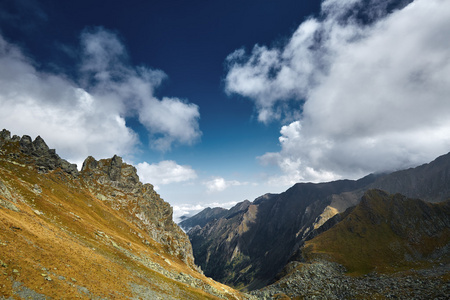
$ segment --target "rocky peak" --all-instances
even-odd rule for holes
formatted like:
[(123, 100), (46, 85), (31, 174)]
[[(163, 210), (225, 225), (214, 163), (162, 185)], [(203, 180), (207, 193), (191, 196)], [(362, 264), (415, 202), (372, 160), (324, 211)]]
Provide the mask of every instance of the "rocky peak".
[[(90, 155), (83, 163), (83, 166), (81, 172), (86, 179), (96, 179), (99, 183), (106, 184), (132, 192), (142, 187), (142, 183), (140, 183), (136, 168), (123, 162), (123, 159), (119, 156), (115, 155), (109, 159), (102, 159), (98, 161)], [(153, 189), (153, 186), (149, 186)]]
[(7, 142), (11, 141), (12, 142), (16, 142), (20, 140), (20, 137), (16, 136), (18, 135), (14, 135), (11, 139), (11, 134), (9, 130), (3, 129), (0, 133), (0, 147)]
[(151, 184), (144, 184), (139, 181), (136, 168), (124, 162), (120, 156), (115, 155), (111, 158), (97, 160), (91, 156), (87, 157), (83, 164), (80, 174), (80, 178), (87, 184), (90, 190), (99, 199), (108, 202), (114, 209), (127, 211), (131, 212), (130, 220), (148, 233), (154, 240), (167, 246), (167, 251), (172, 255), (179, 257), (189, 266), (196, 269), (192, 252), (192, 248), (189, 242), (187, 235), (174, 223), (172, 218), (173, 212), (172, 207), (158, 195)]
[[(25, 135), (20, 138), (15, 134), (11, 139), (11, 134), (8, 130), (4, 129), (0, 132), (0, 147), (5, 148), (8, 144), (12, 147), (8, 147), (9, 157), (12, 159), (21, 160), (25, 163), (29, 164), (30, 163), (36, 165), (39, 172), (46, 173), (60, 168), (65, 172), (75, 177), (79, 176), (76, 164), (72, 164), (65, 160), (59, 157), (54, 149), (50, 149), (43, 139), (39, 136), (33, 141), (31, 137), (27, 135)], [(19, 147), (14, 147), (15, 145)]]
[[(123, 163), (122, 158), (116, 155), (115, 154), (111, 160), (111, 163), (108, 169), (108, 173), (109, 177), (112, 181), (118, 181), (121, 179), (122, 165)], [(137, 176), (136, 172), (134, 172), (136, 175)]]

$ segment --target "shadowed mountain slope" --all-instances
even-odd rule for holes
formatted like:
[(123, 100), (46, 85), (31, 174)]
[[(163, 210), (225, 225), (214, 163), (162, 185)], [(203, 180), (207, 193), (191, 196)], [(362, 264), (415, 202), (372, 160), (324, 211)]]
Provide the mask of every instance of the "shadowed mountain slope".
[(390, 193), (400, 193), (411, 198), (418, 198), (430, 202), (439, 202), (447, 199), (450, 195), (450, 153), (437, 158), (431, 162), (417, 167), (399, 171), (379, 177), (369, 188), (381, 189)]
[(400, 192), (409, 197), (415, 198), (419, 197), (427, 201), (438, 202), (450, 198), (450, 154), (446, 154), (429, 163), (418, 167), (383, 175), (369, 175), (357, 181), (345, 180), (317, 184), (307, 183), (298, 183), (282, 194), (267, 194), (256, 199), (246, 209), (239, 211), (231, 216), (221, 210), (222, 217), (207, 218), (203, 217), (202, 224), (190, 222), (192, 229), (188, 232), (193, 248), (196, 263), (200, 265), (207, 275), (219, 281), (241, 289), (253, 290), (266, 285), (274, 280), (277, 273), (282, 270), (286, 263), (300, 254), (299, 250), (307, 238), (316, 235), (315, 231), (334, 216), (357, 204), (367, 189), (376, 188), (393, 193)]
[(374, 271), (381, 273), (385, 273), (423, 266), (428, 267), (434, 263), (450, 263), (450, 200), (438, 203), (430, 203), (417, 199), (408, 198), (400, 194), (390, 195), (380, 190), (369, 190), (364, 195), (361, 201), (341, 222), (314, 238), (306, 242), (303, 251), (307, 259), (322, 257), (342, 264), (349, 273), (362, 274)]
[(360, 203), (355, 207), (345, 212), (341, 222), (307, 242), (302, 249), (302, 261), (291, 261), (284, 269), (283, 276), (273, 284), (251, 293), (261, 299), (310, 299), (316, 297), (322, 299), (447, 299), (450, 292), (450, 210), (450, 200), (439, 203), (431, 203), (409, 198), (399, 194), (390, 195), (381, 190), (369, 190), (364, 194)]
[(258, 198), (244, 209), (238, 211), (234, 208), (229, 210), (236, 212), (210, 222), (203, 227), (197, 226), (193, 228), (188, 232), (193, 246), (196, 263), (200, 265), (206, 274), (220, 281), (238, 288), (244, 288), (253, 289), (265, 286), (282, 267), (286, 264), (294, 249), (298, 248), (300, 242), (316, 221), (317, 217), (324, 211), (331, 201), (331, 195), (358, 189), (372, 181), (375, 177), (371, 176), (357, 181), (345, 180), (322, 184), (302, 183), (297, 184), (282, 194), (268, 194)]
[(82, 170), (62, 159), (39, 137), (32, 141), (30, 137), (11, 137), (7, 130), (3, 130), (0, 135), (0, 299), (70, 299), (74, 298), (99, 299), (243, 299), (243, 295), (204, 276), (194, 263), (191, 246), (187, 236), (172, 220), (172, 209), (169, 204), (163, 201), (150, 184), (141, 184), (134, 167), (124, 163), (120, 157), (99, 160), (89, 157), (85, 160)]

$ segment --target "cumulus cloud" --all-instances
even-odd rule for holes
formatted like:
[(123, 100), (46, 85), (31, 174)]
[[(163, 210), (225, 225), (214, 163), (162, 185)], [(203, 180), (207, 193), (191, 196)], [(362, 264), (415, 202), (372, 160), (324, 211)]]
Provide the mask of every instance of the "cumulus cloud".
[[(303, 22), (283, 47), (270, 49), (264, 46), (256, 46), (249, 55), (240, 49), (228, 57), (229, 71), (226, 78), (226, 88), (229, 93), (238, 93), (254, 100), (260, 121), (266, 122), (280, 117), (286, 109), (298, 111), (300, 115), (298, 119), (282, 127), (280, 139), (281, 151), (260, 156), (262, 163), (278, 165), (285, 175), (278, 178), (271, 178), (273, 182), (321, 181), (345, 177), (358, 177), (369, 172), (386, 171), (407, 167), (428, 161), (450, 150), (450, 100), (450, 41), (446, 35), (450, 28), (450, 2), (437, 0), (417, 0), (407, 5), (406, 1), (343, 1), (327, 0), (322, 3), (322, 18), (311, 18)], [(292, 100), (297, 101), (297, 106), (282, 106)]]
[(143, 67), (131, 67), (128, 61), (128, 55), (123, 45), (116, 34), (99, 28), (92, 30), (87, 30), (81, 35), (82, 46), (84, 54), (81, 69), (85, 75), (83, 79), (91, 92), (108, 102), (115, 109), (121, 111), (125, 115), (137, 115), (138, 119), (148, 130), (151, 136), (150, 146), (161, 151), (169, 151), (174, 143), (190, 145), (198, 140), (201, 135), (198, 123), (200, 116), (198, 105), (176, 98), (165, 97), (161, 100), (154, 97), (154, 90), (166, 77), (164, 72)]
[(66, 75), (44, 72), (37, 69), (34, 61), (24, 55), (21, 49), (10, 43), (0, 36), (0, 70), (0, 125), (19, 135), (27, 134), (35, 136), (40, 135), (65, 158), (79, 165), (88, 154), (98, 157), (108, 157), (114, 154), (125, 155), (131, 154), (140, 142), (137, 135), (126, 123), (127, 116), (137, 118), (146, 128), (150, 136), (150, 145), (158, 150), (167, 151), (175, 144), (192, 144), (200, 138), (201, 133), (198, 126), (199, 114), (198, 106), (176, 98), (164, 98), (160, 100), (154, 96), (154, 91), (166, 77), (164, 72), (143, 66), (136, 67), (131, 65), (124, 45), (116, 33), (100, 28), (83, 31), (80, 38), (80, 60), (77, 80), (70, 80)]
[(185, 165), (178, 165), (175, 161), (168, 160), (162, 161), (156, 164), (148, 164), (147, 162), (139, 163), (137, 166), (137, 171), (140, 178), (142, 182), (150, 183), (156, 186), (160, 185), (164, 185), (172, 183), (177, 183), (191, 180), (197, 178), (197, 175), (195, 171), (191, 166)]
[(125, 125), (125, 121), (119, 112), (112, 112), (102, 108), (102, 104), (92, 95), (64, 77), (37, 71), (32, 62), (15, 46), (10, 44), (0, 37), (0, 96), (0, 118), (2, 127), (6, 128), (19, 135), (27, 134), (36, 136), (41, 135), (53, 147), (57, 148), (59, 153), (79, 164), (88, 155), (96, 155), (120, 153), (129, 153), (137, 142), (136, 134)]
[(224, 178), (220, 177), (216, 177), (212, 179), (204, 182), (203, 183), (206, 187), (208, 192), (220, 192), (232, 186), (237, 186), (246, 185), (249, 183), (245, 182), (241, 182), (234, 180), (225, 180)]

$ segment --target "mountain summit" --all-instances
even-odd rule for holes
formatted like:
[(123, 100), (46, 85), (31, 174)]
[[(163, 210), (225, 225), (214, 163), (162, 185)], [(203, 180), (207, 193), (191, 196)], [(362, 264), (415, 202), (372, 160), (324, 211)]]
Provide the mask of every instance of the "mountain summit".
[(74, 298), (97, 299), (243, 299), (244, 295), (206, 277), (194, 263), (191, 245), (187, 236), (172, 220), (172, 209), (154, 190), (152, 185), (141, 183), (134, 167), (123, 162), (121, 157), (97, 160), (88, 156), (79, 172), (75, 166), (62, 159), (38, 136), (34, 141), (28, 136), (11, 136), (9, 131), (2, 130), (0, 136), (0, 299), (63, 299)]

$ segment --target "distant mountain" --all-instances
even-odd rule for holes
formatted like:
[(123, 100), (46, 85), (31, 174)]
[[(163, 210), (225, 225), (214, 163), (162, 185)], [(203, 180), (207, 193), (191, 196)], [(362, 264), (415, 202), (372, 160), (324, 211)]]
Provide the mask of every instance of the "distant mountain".
[[(374, 180), (376, 176), (370, 176), (357, 181), (344, 180), (321, 184), (301, 183), (295, 185), (284, 193), (278, 194), (268, 194), (258, 198), (252, 203), (246, 202), (231, 209), (229, 213), (218, 219), (216, 218), (202, 227), (198, 224), (188, 232), (194, 251), (195, 260), (207, 275), (221, 282), (240, 288), (246, 287), (250, 290), (262, 287), (269, 283), (288, 261), (294, 250), (298, 248), (303, 238), (331, 202), (333, 195), (351, 191), (361, 188)], [(199, 215), (206, 215), (202, 211)], [(245, 208), (239, 210), (237, 207)]]
[(195, 226), (203, 226), (211, 220), (216, 218), (220, 218), (228, 212), (228, 210), (223, 208), (218, 207), (214, 208), (210, 208), (208, 207), (199, 213), (193, 216), (194, 217), (187, 218), (179, 223), (180, 227), (187, 231), (191, 228)]
[(312, 296), (318, 293), (325, 299), (448, 299), (450, 288), (448, 284), (450, 277), (450, 200), (439, 203), (431, 203), (416, 199), (408, 198), (400, 194), (390, 195), (380, 190), (369, 190), (363, 196), (359, 204), (346, 212), (341, 221), (330, 229), (307, 241), (302, 249), (302, 260), (289, 262), (280, 278), (273, 284), (253, 293), (261, 299), (272, 299), (274, 295), (289, 297), (291, 299)]
[(450, 153), (437, 158), (431, 162), (417, 167), (395, 172), (379, 177), (369, 188), (381, 189), (390, 193), (400, 193), (411, 198), (417, 198), (432, 202), (439, 202), (448, 199), (450, 196)]
[(230, 209), (225, 209), (220, 207), (210, 208), (209, 207), (203, 210), (195, 215), (180, 222), (178, 225), (186, 231), (188, 231), (193, 227), (198, 226), (202, 227), (211, 221), (222, 218), (227, 218), (232, 215), (240, 212), (248, 208), (251, 202), (247, 200), (239, 203)]
[(310, 238), (317, 234), (316, 230), (334, 216), (357, 204), (368, 189), (377, 188), (393, 193), (400, 192), (409, 197), (415, 198), (419, 197), (429, 202), (439, 202), (450, 198), (450, 153), (438, 158), (429, 164), (389, 174), (370, 175), (356, 181), (344, 180), (318, 184), (306, 183), (298, 183), (282, 194), (267, 194), (256, 199), (244, 209), (230, 215), (221, 209), (220, 214), (208, 217), (207, 211), (199, 212), (201, 223), (196, 221), (195, 216), (184, 221), (191, 229), (188, 234), (192, 244), (196, 263), (201, 266), (207, 276), (240, 289), (252, 290), (260, 288), (272, 282), (277, 278), (276, 274), (291, 260), (295, 259), (308, 236)]
[(38, 136), (34, 141), (28, 136), (11, 136), (9, 131), (2, 130), (0, 137), (0, 299), (212, 299), (230, 298), (245, 299), (245, 295), (205, 277), (194, 263), (191, 245), (187, 236), (172, 220), (172, 209), (154, 190), (152, 185), (141, 183), (134, 167), (125, 163), (118, 156), (108, 159), (95, 160), (92, 156), (86, 159), (81, 170), (61, 158)]

